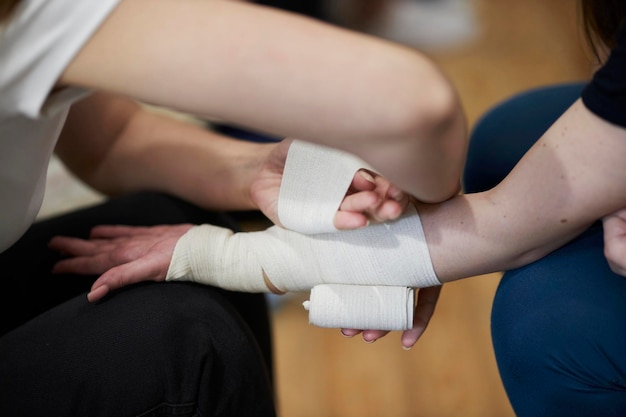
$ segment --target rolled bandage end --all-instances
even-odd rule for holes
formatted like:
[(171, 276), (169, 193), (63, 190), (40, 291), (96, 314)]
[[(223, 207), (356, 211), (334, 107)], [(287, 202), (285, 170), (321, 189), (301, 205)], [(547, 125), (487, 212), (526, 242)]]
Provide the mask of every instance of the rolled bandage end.
[(303, 303), (303, 308), (309, 312), (309, 323), (319, 327), (332, 328), (343, 328), (367, 330), (400, 331), (411, 329), (413, 325), (413, 316), (415, 304), (414, 292), (412, 288), (396, 286), (367, 286), (336, 284), (322, 284), (312, 288), (309, 299)]

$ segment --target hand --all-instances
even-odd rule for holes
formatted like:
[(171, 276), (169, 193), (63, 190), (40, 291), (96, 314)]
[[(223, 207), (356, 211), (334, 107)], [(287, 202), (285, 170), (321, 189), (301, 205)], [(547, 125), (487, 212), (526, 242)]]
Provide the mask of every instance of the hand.
[[(412, 348), (425, 331), (434, 313), (435, 309), (442, 287), (442, 286), (424, 288), (418, 290), (418, 299), (414, 314), (413, 327), (409, 330), (403, 332), (401, 338), (401, 343), (404, 349), (408, 350)], [(353, 337), (361, 332), (364, 341), (371, 343), (387, 335), (388, 331), (373, 330), (341, 329), (342, 334), (347, 337)]]
[(109, 292), (128, 285), (144, 281), (164, 281), (168, 270), (175, 246), (180, 237), (191, 228), (192, 224), (166, 225), (150, 227), (118, 226), (97, 226), (92, 229), (89, 240), (60, 236), (55, 237), (49, 242), (49, 247), (72, 257), (59, 261), (53, 268), (53, 273), (66, 273), (92, 275), (101, 275), (93, 284), (87, 297), (91, 303), (101, 299)]
[(604, 252), (607, 260), (612, 271), (619, 275), (626, 276), (626, 208), (625, 208), (603, 218)]
[(334, 220), (334, 224), (337, 229), (343, 230), (364, 227), (370, 222), (378, 223), (398, 219), (409, 205), (409, 196), (391, 183), (384, 177), (363, 168), (357, 172)]
[[(382, 222), (396, 219), (407, 209), (410, 196), (392, 184), (384, 177), (363, 168), (357, 172), (335, 217), (334, 222), (335, 227), (340, 230), (356, 229), (367, 226), (368, 222)], [(262, 212), (275, 224), (280, 225), (277, 206), (278, 196), (288, 150), (293, 139), (285, 139), (276, 146), (269, 156), (263, 167), (250, 186), (253, 201)]]

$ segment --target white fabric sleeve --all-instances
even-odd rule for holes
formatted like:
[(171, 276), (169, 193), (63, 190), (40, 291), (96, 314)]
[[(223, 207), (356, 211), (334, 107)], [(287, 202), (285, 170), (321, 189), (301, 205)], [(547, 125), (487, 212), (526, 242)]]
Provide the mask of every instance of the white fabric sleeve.
[(118, 4), (120, 0), (79, 1), (71, 0), (22, 0), (11, 19), (0, 27), (0, 115), (19, 113), (34, 119), (40, 117), (45, 110), (46, 101), (59, 77), (69, 63)]

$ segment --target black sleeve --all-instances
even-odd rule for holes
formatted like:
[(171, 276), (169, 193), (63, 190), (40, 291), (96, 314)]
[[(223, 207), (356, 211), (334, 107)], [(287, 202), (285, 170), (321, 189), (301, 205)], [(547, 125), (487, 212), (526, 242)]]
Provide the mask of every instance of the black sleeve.
[(593, 78), (590, 83), (586, 86), (582, 93), (582, 100), (586, 107), (592, 112), (601, 118), (609, 122), (626, 128), (626, 25), (623, 25), (619, 35), (617, 46), (612, 51), (605, 65), (595, 73)]

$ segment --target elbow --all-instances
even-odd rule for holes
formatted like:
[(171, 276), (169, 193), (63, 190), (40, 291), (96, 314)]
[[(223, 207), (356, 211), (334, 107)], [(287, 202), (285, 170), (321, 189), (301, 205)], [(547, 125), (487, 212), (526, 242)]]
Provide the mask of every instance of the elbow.
[(426, 87), (422, 85), (414, 91), (412, 100), (404, 104), (405, 108), (395, 126), (399, 129), (395, 136), (403, 148), (407, 150), (407, 155), (412, 155), (422, 167), (420, 171), (423, 178), (424, 189), (419, 197), (422, 201), (434, 203), (446, 200), (461, 192), (461, 179), (468, 149), (468, 132), (466, 118), (460, 99), (453, 85), (442, 75), (438, 74), (440, 79)]
[(433, 136), (447, 130), (463, 112), (459, 98), (455, 88), (447, 78), (435, 66), (428, 66), (427, 69), (416, 70), (413, 74), (406, 74), (402, 83), (402, 92), (398, 92), (393, 100), (387, 103), (388, 109), (388, 127), (396, 138), (405, 138), (419, 136)]

